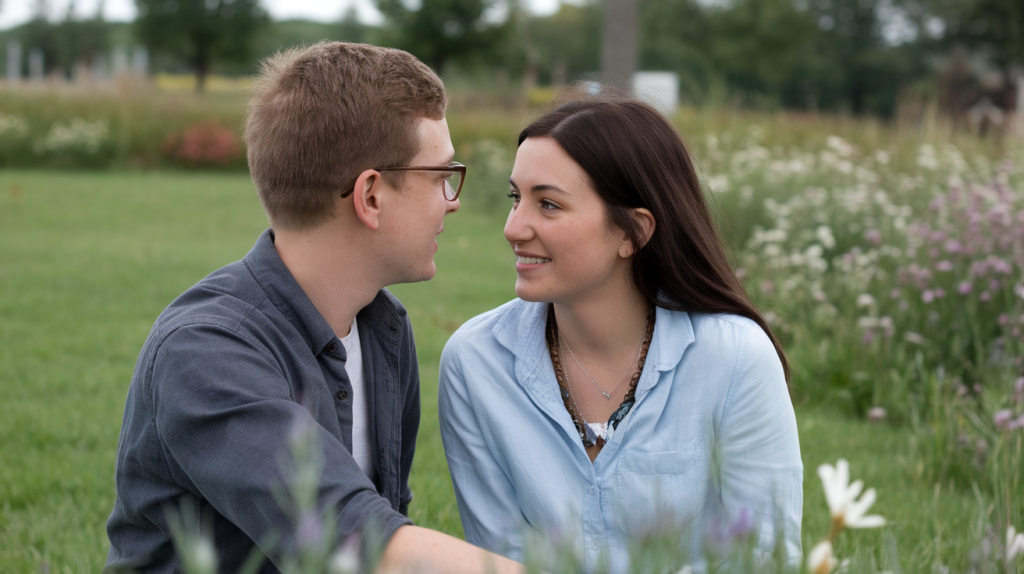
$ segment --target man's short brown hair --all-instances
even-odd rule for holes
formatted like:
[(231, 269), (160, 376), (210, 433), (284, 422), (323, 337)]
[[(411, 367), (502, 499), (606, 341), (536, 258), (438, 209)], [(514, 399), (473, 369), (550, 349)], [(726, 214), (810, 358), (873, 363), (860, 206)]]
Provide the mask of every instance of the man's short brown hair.
[(366, 169), (405, 165), (418, 153), (417, 119), (444, 119), (447, 100), (442, 81), (427, 66), (405, 51), (362, 44), (331, 42), (283, 51), (265, 60), (251, 92), (245, 132), (251, 176), (272, 226), (295, 229), (309, 228), (330, 217), (336, 197), (351, 187), (360, 173)]

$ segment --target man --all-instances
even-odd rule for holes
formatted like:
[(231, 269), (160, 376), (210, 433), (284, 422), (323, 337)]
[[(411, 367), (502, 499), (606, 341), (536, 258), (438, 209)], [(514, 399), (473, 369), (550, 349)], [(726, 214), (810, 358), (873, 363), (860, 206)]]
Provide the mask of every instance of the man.
[(411, 496), (408, 483), (419, 419), (418, 370), (411, 328), (404, 307), (383, 287), (395, 283), (428, 280), (435, 274), (434, 254), (445, 215), (459, 209), (458, 190), (465, 167), (452, 163), (454, 152), (445, 118), (447, 99), (439, 78), (406, 52), (358, 44), (326, 43), (278, 54), (267, 61), (253, 89), (245, 135), (252, 178), (271, 225), (244, 259), (214, 272), (175, 300), (158, 318), (141, 351), (128, 394), (117, 458), (117, 499), (107, 527), (111, 544), (106, 571), (177, 572), (180, 566), (169, 535), (168, 511), (193, 500), (210, 524), (222, 571), (235, 572), (256, 547), (268, 557), (263, 570), (276, 572), (284, 554), (296, 548), (295, 527), (278, 496), (286, 483), (289, 437), (297, 428), (312, 429), (323, 461), (316, 504), (332, 519), (339, 541), (353, 533), (374, 531), (385, 543), (381, 565), (401, 570), (420, 566), (441, 572), (516, 571), (519, 566), (444, 534), (412, 526), (406, 515)]

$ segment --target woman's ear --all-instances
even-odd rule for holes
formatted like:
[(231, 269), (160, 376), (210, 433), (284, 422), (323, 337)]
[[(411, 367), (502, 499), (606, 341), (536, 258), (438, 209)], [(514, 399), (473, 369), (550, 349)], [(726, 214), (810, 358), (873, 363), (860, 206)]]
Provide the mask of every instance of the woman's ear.
[(358, 177), (354, 185), (352, 196), (354, 208), (357, 216), (369, 229), (376, 230), (380, 225), (381, 202), (381, 194), (383, 183), (382, 175), (375, 170), (365, 170)]
[(652, 213), (646, 208), (633, 208), (630, 215), (638, 226), (640, 231), (638, 239), (639, 245), (635, 245), (628, 239), (620, 249), (620, 255), (623, 257), (630, 257), (647, 243), (653, 235), (656, 225), (655, 219)]

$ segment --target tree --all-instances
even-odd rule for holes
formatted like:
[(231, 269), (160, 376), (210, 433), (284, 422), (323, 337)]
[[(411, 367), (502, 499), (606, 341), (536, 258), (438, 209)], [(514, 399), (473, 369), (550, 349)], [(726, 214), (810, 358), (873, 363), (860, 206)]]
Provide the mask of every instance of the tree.
[[(376, 0), (377, 7), (386, 17), (389, 29), (382, 38), (384, 42), (408, 51), (427, 63), (439, 74), (443, 72), (447, 62), (454, 60), (466, 62), (485, 59), (495, 53), (506, 38), (511, 27), (509, 15), (517, 8), (516, 2), (501, 2), (497, 0), (422, 0), (419, 9), (410, 9), (403, 0)], [(491, 18), (503, 9), (507, 15), (503, 19)]]
[(197, 77), (196, 90), (200, 93), (204, 92), (205, 82), (213, 64), (219, 62), (242, 62), (251, 55), (253, 40), (257, 32), (269, 23), (269, 17), (256, 0), (136, 0), (138, 15), (135, 24), (137, 37), (152, 52), (162, 52), (185, 61)]

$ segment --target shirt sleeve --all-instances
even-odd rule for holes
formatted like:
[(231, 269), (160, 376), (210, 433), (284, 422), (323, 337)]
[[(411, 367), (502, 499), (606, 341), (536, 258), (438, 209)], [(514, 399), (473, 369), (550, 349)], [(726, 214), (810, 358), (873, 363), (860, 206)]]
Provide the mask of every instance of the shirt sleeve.
[(386, 541), (399, 526), (410, 523), (380, 496), (343, 444), (325, 428), (292, 396), (292, 388), (271, 351), (242, 335), (219, 325), (193, 325), (177, 329), (163, 341), (153, 362), (150, 392), (156, 425), (172, 475), (178, 483), (209, 503), (213, 508), (243, 531), (278, 567), (281, 554), (295, 547), (294, 521), (281, 506), (280, 495), (289, 475), (290, 439), (300, 429), (311, 433), (320, 450), (322, 467), (319, 478), (317, 501), (320, 510), (336, 518), (336, 534), (340, 540), (359, 528), (374, 526)]
[(744, 513), (753, 512), (760, 527), (760, 548), (769, 552), (775, 548), (777, 534), (784, 537), (787, 559), (792, 565), (801, 561), (801, 524), (803, 497), (803, 471), (795, 416), (781, 362), (769, 337), (758, 326), (751, 326), (747, 332), (730, 385), (720, 427), (721, 489), (723, 504), (731, 519), (736, 520)]
[(442, 352), (439, 380), (439, 413), (441, 434), (466, 540), (475, 545), (518, 561), (523, 561), (522, 533), (525, 523), (518, 505), (513, 485), (488, 446), (480, 420), (480, 414), (475, 411), (469, 384), (488, 384), (484, 379), (468, 382), (458, 355), (458, 343), (454, 337)]

